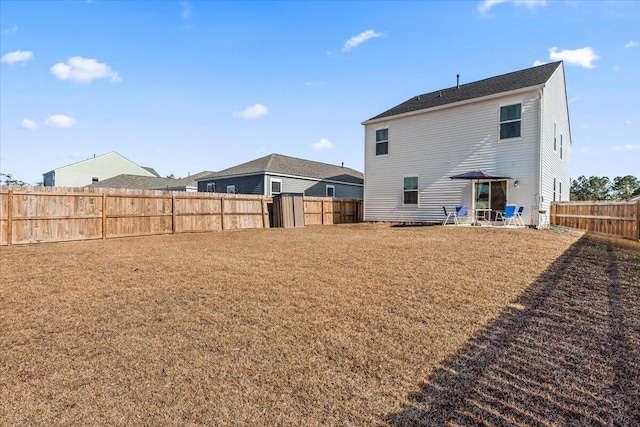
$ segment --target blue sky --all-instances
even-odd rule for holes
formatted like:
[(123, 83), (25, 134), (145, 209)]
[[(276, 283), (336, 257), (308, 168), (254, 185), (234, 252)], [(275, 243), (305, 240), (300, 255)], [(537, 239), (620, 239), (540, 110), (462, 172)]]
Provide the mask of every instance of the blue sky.
[(572, 133), (571, 177), (640, 175), (640, 1), (556, 1), (337, 2), (74, 1), (0, 1), (0, 170), (33, 184), (51, 169), (115, 150), (140, 165), (153, 167), (163, 176), (171, 174), (180, 177), (206, 170), (216, 171), (274, 152), (363, 170), (364, 129), (360, 123), (413, 96), (453, 86), (457, 73), (465, 83), (533, 66), (538, 63), (564, 59)]

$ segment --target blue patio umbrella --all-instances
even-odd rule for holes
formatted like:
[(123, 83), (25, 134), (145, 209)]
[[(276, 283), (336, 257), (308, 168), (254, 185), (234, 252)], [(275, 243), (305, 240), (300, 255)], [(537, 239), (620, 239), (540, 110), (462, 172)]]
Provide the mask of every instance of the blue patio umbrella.
[(455, 175), (448, 177), (451, 179), (474, 180), (493, 180), (512, 179), (511, 177), (499, 175), (495, 175), (481, 170), (476, 170), (474, 171), (467, 172), (460, 174)]

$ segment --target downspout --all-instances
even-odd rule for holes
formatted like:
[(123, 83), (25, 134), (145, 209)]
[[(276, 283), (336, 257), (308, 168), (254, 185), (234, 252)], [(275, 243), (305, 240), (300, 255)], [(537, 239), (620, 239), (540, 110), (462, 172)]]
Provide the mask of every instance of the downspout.
[(263, 195), (266, 197), (270, 196), (270, 192), (267, 191), (267, 174), (265, 173), (263, 177)]
[[(539, 97), (538, 126), (538, 163), (539, 168), (538, 187), (538, 192), (537, 190), (538, 197), (537, 201), (538, 206), (538, 210), (545, 209), (542, 205), (544, 199), (543, 196), (543, 168), (542, 161), (543, 153), (542, 155), (543, 139), (543, 119), (542, 121), (543, 114), (542, 114), (544, 102), (544, 87), (539, 90)], [(538, 225), (540, 215), (538, 214), (536, 218), (536, 225)]]

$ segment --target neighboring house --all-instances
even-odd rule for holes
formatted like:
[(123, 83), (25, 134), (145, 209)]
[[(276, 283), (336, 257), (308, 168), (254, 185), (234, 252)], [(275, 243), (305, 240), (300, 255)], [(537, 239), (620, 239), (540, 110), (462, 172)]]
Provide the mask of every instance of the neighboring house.
[(141, 167), (123, 156), (115, 152), (111, 152), (106, 154), (98, 156), (82, 161), (58, 168), (43, 174), (43, 186), (73, 187), (80, 187), (89, 185), (122, 174), (150, 177), (160, 177), (152, 168)]
[(185, 178), (167, 178), (143, 176), (123, 174), (89, 185), (89, 187), (98, 188), (110, 188), (159, 190), (172, 191), (178, 191), (197, 192), (197, 179), (210, 175), (214, 172), (210, 171), (204, 171), (197, 174), (191, 175)]
[(363, 173), (349, 168), (275, 154), (267, 156), (220, 171), (198, 180), (198, 191), (205, 192), (231, 193), (264, 195), (269, 196), (282, 193), (303, 193), (307, 196), (363, 199)]
[[(555, 62), (466, 84), (459, 85), (414, 97), (362, 123), (365, 127), (365, 162), (364, 221), (438, 222), (443, 220), (443, 205), (450, 209), (463, 204), (472, 209), (502, 210), (507, 203), (525, 207), (523, 217), (527, 223), (537, 224), (540, 209), (548, 212), (551, 201), (568, 201), (570, 186), (569, 161), (572, 146), (563, 62)], [(449, 179), (451, 175), (479, 170), (513, 179), (469, 181)]]
[(631, 198), (630, 200), (633, 201), (640, 201), (640, 194), (638, 195), (637, 195)]

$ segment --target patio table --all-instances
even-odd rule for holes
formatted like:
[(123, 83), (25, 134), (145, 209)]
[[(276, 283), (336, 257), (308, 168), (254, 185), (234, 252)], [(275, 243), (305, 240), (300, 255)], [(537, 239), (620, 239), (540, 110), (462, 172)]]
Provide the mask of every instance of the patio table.
[(475, 224), (478, 225), (480, 221), (484, 221), (491, 225), (491, 215), (492, 209), (486, 208), (477, 208), (476, 207), (474, 216), (475, 220)]

